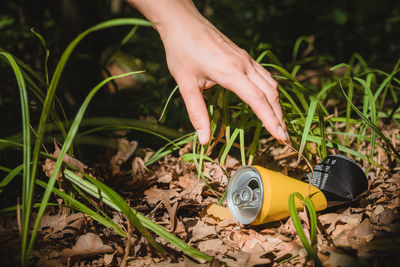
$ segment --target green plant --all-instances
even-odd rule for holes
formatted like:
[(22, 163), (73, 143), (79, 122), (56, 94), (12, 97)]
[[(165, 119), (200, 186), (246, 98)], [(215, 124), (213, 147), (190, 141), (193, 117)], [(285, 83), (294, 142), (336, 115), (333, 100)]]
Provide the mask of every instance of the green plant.
[[(314, 205), (312, 201), (308, 196), (304, 198), (300, 193), (295, 192), (290, 195), (288, 200), (290, 216), (297, 233), (304, 247), (313, 260), (316, 266), (323, 266), (319, 259), (316, 253), (314, 248), (316, 244), (317, 240), (317, 218), (316, 211)], [(297, 197), (302, 203), (304, 207), (308, 212), (310, 228), (310, 240), (308, 240), (304, 232), (302, 224), (299, 218), (298, 212), (296, 208), (295, 197)]]
[[(49, 199), (52, 192), (61, 197), (74, 208), (80, 210), (107, 227), (111, 227), (122, 236), (126, 236), (122, 229), (100, 211), (95, 211), (75, 200), (55, 187), (56, 178), (63, 164), (64, 155), (68, 152), (72, 153), (72, 145), (88, 105), (98, 90), (111, 80), (134, 74), (133, 72), (107, 78), (94, 87), (90, 92), (81, 106), (71, 125), (62, 122), (55, 111), (53, 103), (61, 75), (73, 50), (83, 38), (92, 32), (111, 27), (129, 25), (152, 26), (149, 22), (139, 19), (116, 19), (101, 23), (83, 32), (72, 41), (61, 56), (50, 82), (47, 69), (47, 60), (49, 53), (46, 47), (45, 80), (20, 60), (16, 59), (2, 48), (0, 55), (7, 61), (14, 71), (20, 91), (23, 120), (23, 143), (22, 147), (24, 152), (23, 164), (12, 170), (6, 168), (2, 168), (10, 173), (0, 182), (3, 189), (23, 168), (22, 201), (21, 211), (22, 215), (21, 258), (22, 265), (27, 265), (34, 245), (40, 221), (48, 204)], [(147, 228), (162, 236), (189, 255), (209, 260), (210, 257), (192, 248), (162, 228), (127, 206), (121, 197), (108, 187), (86, 175), (98, 193), (102, 191), (107, 196), (108, 204), (124, 214), (129, 220), (149, 241), (157, 250), (164, 254), (164, 249), (157, 243), (147, 230)], [(55, 123), (65, 138), (60, 154), (56, 160), (56, 164), (52, 175), (47, 183), (37, 179), (37, 171), (39, 164), (39, 156), (44, 153), (40, 151), (48, 126), (47, 121), (49, 114), (55, 119)], [(28, 81), (29, 87), (43, 105), (32, 156), (31, 157), (29, 110), (25, 81)], [(45, 192), (40, 205), (33, 205), (32, 201), (34, 192), (35, 183), (45, 188)], [(119, 126), (115, 128), (129, 128), (154, 134), (165, 139), (176, 147), (175, 143), (155, 132), (142, 127), (141, 123), (128, 126)], [(33, 229), (29, 237), (29, 228), (32, 206), (38, 206), (39, 210), (35, 220)], [(31, 79), (30, 75), (48, 87), (46, 93), (41, 92), (38, 85)], [(7, 146), (21, 147), (18, 142), (2, 139), (1, 143)], [(39, 34), (35, 33), (39, 38), (45, 47), (45, 41)], [(97, 197), (104, 198), (101, 192)], [(68, 132), (64, 126), (69, 126)], [(83, 191), (78, 191), (81, 195)]]

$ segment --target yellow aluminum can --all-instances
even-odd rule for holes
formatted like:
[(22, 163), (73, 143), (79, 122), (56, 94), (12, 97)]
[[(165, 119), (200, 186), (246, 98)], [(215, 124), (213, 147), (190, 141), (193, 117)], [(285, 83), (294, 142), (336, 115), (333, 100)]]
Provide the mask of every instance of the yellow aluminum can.
[[(240, 223), (247, 224), (257, 225), (280, 220), (289, 216), (288, 199), (293, 192), (298, 192), (304, 196), (308, 193), (309, 186), (308, 184), (274, 171), (256, 165), (254, 166), (243, 166), (236, 171), (229, 182), (227, 196), (229, 209), (232, 214)], [(317, 211), (324, 210), (327, 206), (327, 201), (323, 193), (316, 186), (311, 186), (310, 191), (310, 197)], [(300, 201), (296, 198), (296, 206), (299, 210), (302, 206)]]

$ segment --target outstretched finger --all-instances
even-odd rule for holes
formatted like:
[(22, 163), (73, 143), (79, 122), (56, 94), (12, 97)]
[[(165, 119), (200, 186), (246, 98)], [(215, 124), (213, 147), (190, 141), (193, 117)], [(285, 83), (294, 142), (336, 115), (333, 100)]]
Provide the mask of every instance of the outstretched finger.
[[(261, 73), (257, 70), (257, 66), (253, 66), (255, 67), (248, 71), (248, 76), (251, 81), (256, 84), (259, 89), (264, 92), (276, 116), (279, 120), (282, 127), (285, 132), (286, 130), (286, 125), (284, 121), (281, 106), (279, 100), (278, 84), (272, 78), (268, 73)], [(270, 79), (267, 79), (268, 75)]]
[(227, 79), (218, 81), (219, 84), (232, 91), (236, 94), (245, 102), (250, 105), (252, 109), (261, 121), (263, 122), (264, 126), (271, 134), (273, 136), (279, 140), (288, 141), (288, 136), (281, 125), (279, 118), (277, 117), (264, 92), (260, 90), (254, 82), (249, 79), (246, 75), (242, 74), (237, 74), (235, 79)]
[(210, 137), (210, 125), (209, 118), (206, 106), (203, 98), (202, 91), (194, 80), (193, 82), (179, 82), (179, 89), (183, 98), (190, 120), (197, 133), (199, 141), (202, 145), (208, 144)]

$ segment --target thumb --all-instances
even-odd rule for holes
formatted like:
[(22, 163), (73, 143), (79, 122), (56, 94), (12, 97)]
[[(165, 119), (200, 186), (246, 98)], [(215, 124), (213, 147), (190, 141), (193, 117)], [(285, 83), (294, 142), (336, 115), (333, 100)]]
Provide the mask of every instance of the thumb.
[(193, 82), (183, 82), (179, 83), (179, 89), (183, 98), (190, 120), (197, 133), (199, 141), (202, 145), (208, 144), (210, 137), (210, 125), (209, 118), (206, 105), (203, 98), (202, 91), (196, 82), (192, 81)]

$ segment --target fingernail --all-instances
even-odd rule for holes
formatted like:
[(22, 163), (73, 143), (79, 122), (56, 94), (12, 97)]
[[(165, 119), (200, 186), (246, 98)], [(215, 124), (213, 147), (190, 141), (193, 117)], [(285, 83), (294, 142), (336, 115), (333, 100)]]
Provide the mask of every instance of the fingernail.
[(284, 141), (288, 140), (288, 136), (286, 132), (285, 134), (285, 132), (281, 126), (278, 126), (278, 132), (280, 139)]
[(206, 131), (202, 129), (199, 129), (195, 132), (197, 132), (197, 135), (200, 143), (204, 145), (205, 144), (207, 143), (207, 135)]

